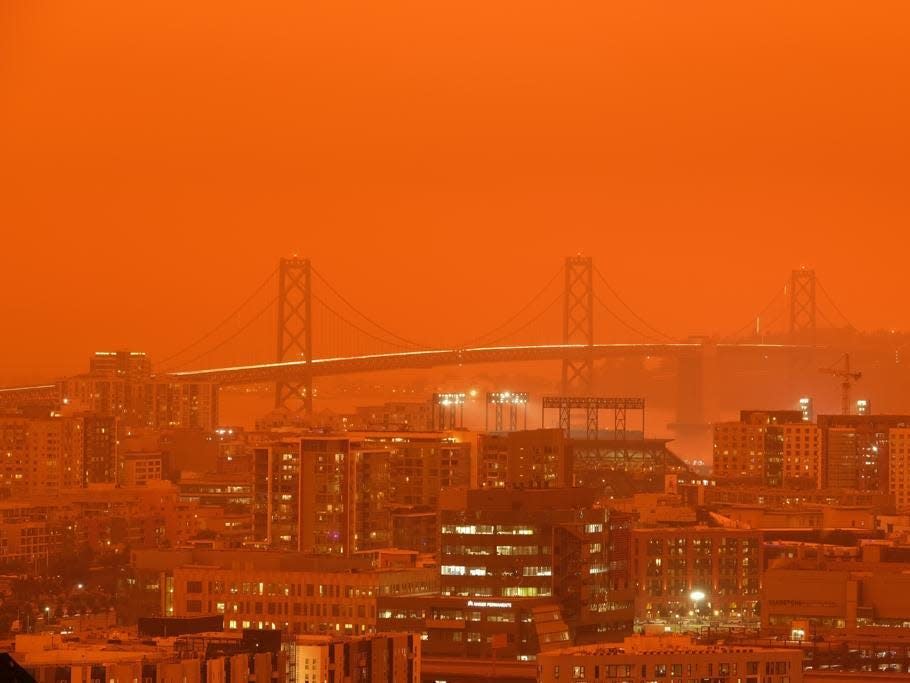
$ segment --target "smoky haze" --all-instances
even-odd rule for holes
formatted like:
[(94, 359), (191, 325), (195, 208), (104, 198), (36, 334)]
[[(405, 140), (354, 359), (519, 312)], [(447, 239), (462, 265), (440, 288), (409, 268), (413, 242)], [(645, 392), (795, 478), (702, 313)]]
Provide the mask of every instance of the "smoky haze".
[(156, 359), (168, 356), (215, 325), (274, 269), (279, 255), (305, 255), (363, 310), (403, 336), (449, 345), (494, 326), (522, 305), (572, 253), (589, 255), (635, 311), (674, 337), (727, 333), (750, 321), (797, 266), (811, 266), (852, 323), (862, 329), (908, 328), (907, 280), (910, 83), (910, 7), (905, 3), (579, 3), (569, 6), (521, 2), (399, 3), (276, 2), (242, 7), (208, 2), (38, 4), (14, 0), (0, 6), (0, 288), (3, 293), (0, 375), (3, 384), (44, 380), (83, 370), (87, 354), (99, 348), (140, 348)]

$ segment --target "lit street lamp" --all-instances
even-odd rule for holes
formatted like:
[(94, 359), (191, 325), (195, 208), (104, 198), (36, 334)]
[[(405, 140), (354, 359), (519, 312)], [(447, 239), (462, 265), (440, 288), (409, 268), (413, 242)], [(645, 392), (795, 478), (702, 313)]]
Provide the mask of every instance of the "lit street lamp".
[(690, 592), (689, 597), (693, 604), (693, 613), (697, 618), (699, 611), (699, 603), (705, 600), (706, 596), (705, 592), (699, 589), (695, 589)]

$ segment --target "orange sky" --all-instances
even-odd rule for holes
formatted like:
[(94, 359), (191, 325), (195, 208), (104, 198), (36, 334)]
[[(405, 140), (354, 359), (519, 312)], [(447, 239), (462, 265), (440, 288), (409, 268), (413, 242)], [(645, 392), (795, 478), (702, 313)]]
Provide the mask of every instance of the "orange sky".
[(41, 379), (81, 369), (94, 348), (133, 347), (163, 357), (211, 327), (289, 252), (307, 254), (352, 300), (403, 335), (418, 336), (451, 324), (458, 340), (491, 326), (526, 300), (568, 253), (589, 253), (638, 312), (675, 335), (729, 331), (762, 307), (793, 266), (811, 265), (857, 326), (910, 328), (907, 267), (910, 219), (910, 5), (906, 1), (612, 2), (232, 2), (196, 0), (49, 2), (6, 0), (0, 4), (0, 383)]

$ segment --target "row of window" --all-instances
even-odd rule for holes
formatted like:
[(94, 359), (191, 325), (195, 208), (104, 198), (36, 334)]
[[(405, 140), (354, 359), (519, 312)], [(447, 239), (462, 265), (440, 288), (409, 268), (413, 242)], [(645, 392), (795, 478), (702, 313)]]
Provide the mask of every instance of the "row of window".
[(534, 535), (537, 531), (536, 527), (517, 525), (462, 525), (446, 524), (441, 527), (441, 534), (448, 534), (471, 535)]
[[(637, 665), (630, 664), (598, 665), (592, 666), (594, 679), (607, 678), (628, 677), (640, 672), (641, 678), (658, 678), (677, 677), (702, 673), (700, 663), (679, 663), (643, 664)], [(704, 673), (710, 676), (725, 677), (738, 674), (755, 675), (762, 673), (769, 675), (782, 675), (790, 673), (790, 663), (786, 661), (766, 661), (763, 666), (761, 661), (746, 661), (743, 673), (739, 671), (738, 663), (731, 662), (707, 662)], [(572, 678), (577, 680), (586, 679), (588, 667), (582, 664), (572, 666)], [(553, 668), (553, 678), (560, 678), (560, 665), (556, 664)]]

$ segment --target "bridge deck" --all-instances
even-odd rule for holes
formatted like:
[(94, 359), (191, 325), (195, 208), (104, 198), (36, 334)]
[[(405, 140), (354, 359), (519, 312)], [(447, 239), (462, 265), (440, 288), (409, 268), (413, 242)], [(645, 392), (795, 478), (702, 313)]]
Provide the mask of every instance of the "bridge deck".
[(314, 359), (308, 366), (307, 361), (290, 361), (169, 373), (166, 377), (181, 381), (206, 381), (226, 385), (279, 381), (288, 381), (308, 375), (315, 377), (387, 370), (428, 368), (444, 366), (505, 362), (577, 360), (589, 357), (600, 359), (612, 357), (688, 356), (693, 357), (709, 348), (721, 353), (733, 351), (761, 353), (806, 350), (813, 348), (799, 345), (761, 344), (729, 344), (707, 345), (699, 343), (673, 343), (669, 344), (561, 344), (426, 350), (347, 357)]

